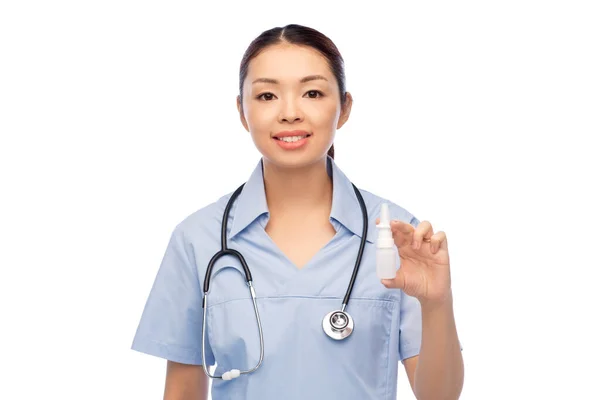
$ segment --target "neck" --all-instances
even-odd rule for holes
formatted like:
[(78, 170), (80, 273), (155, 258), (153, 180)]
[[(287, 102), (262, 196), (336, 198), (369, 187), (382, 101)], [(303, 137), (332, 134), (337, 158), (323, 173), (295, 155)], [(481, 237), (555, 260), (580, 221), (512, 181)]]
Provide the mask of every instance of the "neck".
[(263, 170), (266, 198), (270, 214), (283, 215), (291, 213), (297, 213), (312, 210), (316, 208), (327, 208), (328, 213), (331, 207), (333, 187), (331, 178), (327, 172), (327, 157), (315, 163), (299, 168), (284, 168), (274, 165), (263, 159)]

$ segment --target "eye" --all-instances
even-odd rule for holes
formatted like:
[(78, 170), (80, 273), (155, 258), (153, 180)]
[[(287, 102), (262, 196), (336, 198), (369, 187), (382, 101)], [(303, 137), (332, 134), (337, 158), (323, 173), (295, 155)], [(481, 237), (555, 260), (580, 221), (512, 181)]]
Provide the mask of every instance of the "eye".
[(265, 92), (257, 96), (256, 98), (260, 100), (268, 101), (273, 100), (274, 96), (275, 95), (269, 92)]
[(312, 90), (307, 92), (309, 98), (314, 98), (323, 97), (323, 93), (317, 90)]

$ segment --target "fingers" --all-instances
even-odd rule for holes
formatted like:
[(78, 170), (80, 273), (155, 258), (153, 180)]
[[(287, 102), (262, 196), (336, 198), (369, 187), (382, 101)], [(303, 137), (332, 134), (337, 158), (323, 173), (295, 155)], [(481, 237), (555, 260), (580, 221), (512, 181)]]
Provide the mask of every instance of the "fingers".
[(395, 220), (390, 221), (390, 225), (395, 244), (399, 248), (404, 247), (411, 244), (413, 240), (413, 236), (415, 229), (412, 225), (401, 221)]
[(420, 249), (422, 242), (431, 242), (431, 239), (434, 235), (433, 228), (430, 222), (426, 221), (421, 222), (417, 228), (414, 228), (411, 224), (396, 220), (392, 220), (390, 224), (395, 243), (398, 248), (409, 245), (416, 250)]
[(412, 247), (413, 249), (417, 250), (421, 247), (421, 243), (425, 238), (425, 241), (430, 241), (430, 239), (434, 234), (432, 226), (430, 222), (426, 221), (422, 221), (418, 226), (415, 231), (413, 236)]
[(447, 250), (447, 239), (446, 234), (442, 231), (440, 231), (436, 233), (431, 237), (431, 244), (430, 248), (432, 253), (434, 254), (441, 248)]

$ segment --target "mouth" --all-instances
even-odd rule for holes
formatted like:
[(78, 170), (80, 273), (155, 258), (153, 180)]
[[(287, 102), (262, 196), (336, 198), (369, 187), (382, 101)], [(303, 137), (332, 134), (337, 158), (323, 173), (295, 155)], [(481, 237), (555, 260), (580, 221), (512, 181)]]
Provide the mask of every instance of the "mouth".
[(293, 131), (282, 131), (275, 134), (272, 138), (281, 149), (288, 151), (295, 151), (306, 147), (308, 143), (308, 139), (313, 135), (307, 131), (299, 130), (295, 130)]
[(288, 143), (292, 143), (297, 142), (303, 139), (307, 138), (311, 136), (311, 134), (307, 134), (305, 135), (286, 136), (278, 137), (272, 137), (276, 140), (281, 141)]

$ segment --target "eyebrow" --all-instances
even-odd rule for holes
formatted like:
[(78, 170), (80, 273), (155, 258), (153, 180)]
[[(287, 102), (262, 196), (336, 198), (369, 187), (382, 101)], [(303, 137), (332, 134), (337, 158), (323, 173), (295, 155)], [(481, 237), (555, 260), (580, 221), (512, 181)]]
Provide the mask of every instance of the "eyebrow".
[[(303, 83), (315, 80), (323, 80), (327, 81), (327, 80), (324, 76), (318, 75), (312, 75), (304, 77), (300, 81), (300, 83)], [(252, 84), (259, 83), (279, 84), (279, 81), (275, 79), (267, 78), (258, 78), (252, 82)]]

